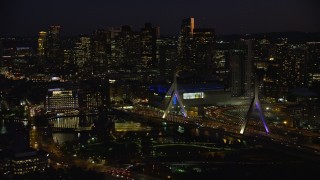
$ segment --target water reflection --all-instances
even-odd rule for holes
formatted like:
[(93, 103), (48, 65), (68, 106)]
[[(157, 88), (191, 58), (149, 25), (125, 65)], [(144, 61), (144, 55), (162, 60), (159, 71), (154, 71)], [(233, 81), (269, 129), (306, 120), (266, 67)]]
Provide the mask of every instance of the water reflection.
[[(59, 117), (53, 118), (49, 120), (49, 123), (53, 129), (52, 136), (54, 142), (59, 144), (63, 144), (66, 142), (79, 140), (87, 138), (88, 134), (89, 134), (88, 130), (90, 130), (93, 124), (98, 117), (96, 116), (75, 116), (71, 117)], [(64, 132), (63, 130), (66, 129), (74, 129), (74, 131), (70, 132), (71, 131)]]
[[(151, 123), (149, 122), (148, 124), (129, 118), (125, 121), (129, 121), (142, 123), (143, 126), (147, 125), (153, 128), (150, 133), (151, 137), (155, 140), (159, 142), (163, 142), (168, 141), (166, 142), (183, 141), (202, 141), (223, 142), (222, 138), (226, 136), (212, 129), (208, 129), (189, 125), (179, 125), (171, 123), (165, 124)], [(83, 137), (84, 131), (62, 132), (53, 132), (52, 135), (54, 142), (61, 144), (69, 141), (73, 141), (80, 140), (81, 138), (85, 139), (84, 135)], [(54, 127), (70, 128), (74, 128), (75, 131), (77, 128), (81, 127), (81, 120), (77, 117), (59, 117), (52, 121)], [(122, 134), (121, 138), (130, 137), (131, 139), (132, 133), (126, 133)], [(114, 134), (114, 124), (106, 133)], [(86, 124), (94, 123), (94, 117), (90, 117)], [(134, 134), (138, 136), (140, 134), (146, 137), (145, 133), (147, 132), (138, 132)], [(89, 133), (88, 131), (85, 132)]]
[(50, 119), (49, 122), (50, 123), (52, 127), (57, 128), (66, 128), (77, 129), (80, 127), (90, 127), (98, 117), (96, 116), (80, 116), (82, 117), (77, 116), (74, 116), (70, 117), (58, 117)]
[(28, 124), (29, 124), (27, 119), (11, 119), (7, 118), (9, 119), (1, 119), (0, 124), (0, 134), (4, 134), (13, 133), (15, 134), (15, 132), (17, 129), (21, 129), (26, 130), (28, 128)]
[(77, 129), (79, 126), (79, 117), (59, 117), (54, 121), (53, 122), (53, 127), (58, 128), (73, 128)]
[(5, 124), (3, 118), (1, 121), (1, 125), (0, 123), (1, 128), (0, 133), (2, 134), (6, 134), (7, 130), (5, 125), (3, 124)]
[(77, 137), (75, 133), (63, 133), (57, 132), (59, 133), (52, 133), (52, 136), (55, 143), (60, 144), (64, 144), (64, 143), (69, 141), (69, 142), (77, 140)]

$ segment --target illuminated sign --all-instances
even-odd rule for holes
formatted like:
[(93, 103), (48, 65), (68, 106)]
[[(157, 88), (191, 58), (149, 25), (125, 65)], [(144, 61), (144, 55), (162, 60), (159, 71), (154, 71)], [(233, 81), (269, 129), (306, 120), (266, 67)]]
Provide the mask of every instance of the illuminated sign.
[(204, 98), (204, 93), (202, 92), (196, 92), (194, 93), (183, 93), (183, 99), (200, 99)]

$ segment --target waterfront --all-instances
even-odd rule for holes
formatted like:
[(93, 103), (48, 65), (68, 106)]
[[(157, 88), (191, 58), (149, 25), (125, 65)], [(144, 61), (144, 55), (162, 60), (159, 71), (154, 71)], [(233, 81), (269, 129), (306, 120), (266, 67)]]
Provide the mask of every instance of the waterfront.
[[(262, 173), (266, 177), (278, 174), (281, 169), (283, 176), (287, 176), (292, 173), (289, 169), (304, 169), (307, 173), (319, 166), (315, 159), (305, 158), (298, 153), (300, 152), (291, 148), (257, 138), (246, 136), (240, 137), (231, 133), (206, 127), (200, 127), (194, 124), (178, 124), (173, 122), (167, 121), (151, 119), (144, 117), (125, 115), (118, 118), (132, 122), (138, 122), (143, 126), (151, 126), (151, 131), (116, 131), (113, 124), (106, 132), (108, 138), (103, 141), (92, 132), (54, 132), (45, 140), (52, 143), (59, 152), (64, 164), (68, 166), (79, 163), (79, 159), (82, 159), (78, 165), (84, 168), (92, 168), (102, 172), (109, 172), (113, 169), (121, 169), (121, 167), (128, 167), (133, 172), (153, 177), (164, 178), (181, 179), (192, 176), (199, 177), (204, 177), (210, 175), (222, 176), (229, 171), (240, 173), (247, 177), (257, 177)], [(266, 174), (261, 170), (265, 168), (273, 171)], [(63, 164), (57, 161), (52, 161), (56, 164)], [(39, 127), (39, 132), (44, 132), (47, 130), (42, 131)], [(55, 139), (60, 139), (58, 144)]]

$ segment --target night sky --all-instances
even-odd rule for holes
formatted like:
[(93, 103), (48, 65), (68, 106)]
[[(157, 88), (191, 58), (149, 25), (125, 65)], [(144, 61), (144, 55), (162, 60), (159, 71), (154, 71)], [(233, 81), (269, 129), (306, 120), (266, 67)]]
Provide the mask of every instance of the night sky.
[(143, 26), (145, 22), (150, 22), (157, 26), (161, 26), (161, 34), (165, 35), (169, 34), (171, 35), (178, 34), (182, 18), (195, 17), (195, 27), (207, 27), (216, 29), (217, 34), (248, 33), (295, 31), (311, 32), (320, 31), (320, 4), (319, 0), (214, 0), (126, 0), (19, 0), (1, 0), (0, 5), (1, 25), (0, 32), (0, 36), (9, 36), (13, 35), (26, 36), (36, 36), (39, 30), (46, 30), (49, 25), (62, 25), (62, 35), (77, 35), (82, 33), (88, 34), (99, 28), (105, 28), (109, 26), (117, 26), (128, 24), (132, 26), (134, 30), (138, 30)]

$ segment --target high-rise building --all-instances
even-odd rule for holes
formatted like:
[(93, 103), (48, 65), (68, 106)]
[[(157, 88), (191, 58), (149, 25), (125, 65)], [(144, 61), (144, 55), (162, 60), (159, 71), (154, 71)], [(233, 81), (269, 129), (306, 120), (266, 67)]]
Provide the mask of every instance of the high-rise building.
[(122, 29), (121, 27), (108, 27), (108, 29), (107, 30), (110, 35), (110, 38), (113, 39), (117, 37), (121, 33)]
[(251, 40), (240, 40), (240, 42), (237, 42), (234, 49), (230, 50), (229, 54), (230, 72), (231, 70), (230, 76), (231, 74), (231, 90), (232, 96), (238, 97), (241, 96), (248, 97), (252, 97), (253, 92), (252, 89), (252, 56), (253, 56), (252, 51), (252, 44)]
[(187, 18), (182, 20), (182, 21), (179, 38), (178, 51), (179, 57), (181, 64), (182, 68), (186, 68), (189, 67), (190, 63), (193, 59), (193, 50), (192, 43), (194, 32), (194, 18), (190, 17), (192, 18)]
[(91, 37), (91, 45), (92, 51), (91, 60), (93, 64), (92, 67), (93, 71), (92, 72), (96, 78), (97, 77), (99, 78), (97, 79), (93, 79), (94, 82), (95, 80), (98, 85), (99, 89), (97, 90), (100, 92), (101, 104), (100, 108), (101, 118), (102, 121), (105, 121), (106, 116), (105, 111), (110, 107), (109, 78), (109, 74), (111, 62), (111, 35), (117, 35), (115, 34), (117, 33), (113, 34), (106, 30), (99, 29), (94, 32)]
[(244, 63), (244, 52), (239, 50), (231, 50), (229, 53), (229, 58), (230, 68), (231, 74), (230, 72), (231, 84), (231, 95), (234, 97), (238, 97), (242, 95), (243, 93), (243, 73), (244, 67), (243, 69)]
[(49, 62), (50, 63), (54, 63), (52, 64), (57, 65), (62, 62), (61, 51), (60, 33), (60, 26), (50, 26), (47, 35), (47, 58)]
[(175, 69), (178, 63), (177, 46), (177, 38), (171, 37), (163, 37), (157, 41), (157, 43), (159, 54), (159, 70), (162, 78), (166, 78), (170, 80), (172, 79), (172, 74), (177, 70)]
[(47, 32), (43, 31), (41, 31), (39, 32), (38, 41), (38, 54), (40, 58), (44, 58), (46, 56), (47, 46)]
[(192, 17), (184, 19), (182, 21), (180, 34), (181, 36), (181, 34), (189, 37), (190, 38), (194, 37), (193, 36), (195, 24), (194, 22), (194, 18)]
[(135, 71), (136, 71), (137, 67), (141, 65), (140, 60), (141, 62), (140, 47), (140, 37), (139, 33), (133, 32), (130, 26), (126, 25), (125, 25), (121, 27), (121, 32), (117, 34), (118, 35), (111, 39), (111, 58), (113, 69), (118, 72), (126, 72), (128, 75)]
[(307, 63), (306, 70), (306, 71), (308, 74), (306, 79), (309, 81), (306, 83), (310, 86), (319, 85), (320, 83), (320, 42), (307, 42), (306, 65)]
[(232, 43), (224, 41), (219, 41), (213, 46), (215, 46), (215, 50), (214, 59), (216, 67), (216, 76), (219, 81), (224, 83), (226, 90), (230, 90), (231, 85), (230, 84), (228, 80), (229, 75), (230, 71), (229, 72), (230, 68), (228, 61), (228, 57), (229, 51), (232, 47)]
[(158, 26), (156, 27), (154, 27), (156, 32), (156, 38), (159, 39), (161, 35), (160, 31), (160, 27)]
[(216, 71), (217, 65), (215, 61), (214, 62), (215, 47), (214, 49), (215, 34), (215, 30), (210, 28), (196, 28), (198, 29), (194, 29), (193, 39), (194, 57), (190, 63), (191, 64), (190, 69), (194, 69), (198, 74), (207, 75), (214, 74), (212, 73)]
[(252, 72), (253, 54), (253, 42), (252, 40), (248, 40), (244, 43), (246, 43), (246, 54), (244, 66), (244, 96), (246, 97), (250, 97), (253, 95), (252, 86), (252, 76), (253, 78)]
[(63, 52), (63, 62), (65, 65), (68, 64), (74, 64), (74, 55), (73, 50), (68, 49), (64, 49)]
[(91, 41), (90, 37), (82, 36), (81, 36), (76, 44), (75, 49), (75, 56), (76, 64), (77, 64), (79, 68), (81, 68), (85, 66), (85, 64), (87, 64), (91, 58)]
[(140, 32), (140, 36), (141, 48), (140, 46), (141, 52), (141, 62), (143, 67), (148, 69), (152, 69), (153, 68), (157, 65), (156, 60), (156, 56), (157, 48), (156, 44), (157, 36), (157, 29), (153, 27), (151, 23), (146, 23), (144, 28), (142, 28)]
[(199, 45), (212, 45), (214, 44), (215, 36), (215, 30), (211, 28), (195, 28), (193, 32), (193, 38), (196, 44)]
[(95, 74), (104, 74), (108, 71), (108, 67), (110, 59), (110, 42), (108, 42), (108, 38), (109, 39), (107, 31), (102, 29), (97, 29), (91, 36), (91, 63), (92, 73)]
[(281, 79), (283, 82), (283, 86), (288, 88), (288, 90), (297, 87), (305, 86), (306, 74), (306, 69), (307, 65), (306, 60), (307, 48), (305, 44), (294, 44), (284, 43), (282, 46), (282, 51), (277, 52), (276, 56), (274, 57), (275, 59), (279, 58), (281, 61)]
[(115, 70), (119, 64), (118, 58), (118, 41), (116, 40), (121, 33), (122, 29), (121, 27), (108, 27), (107, 31), (108, 35), (108, 42), (110, 45), (110, 62), (109, 64), (111, 68)]

